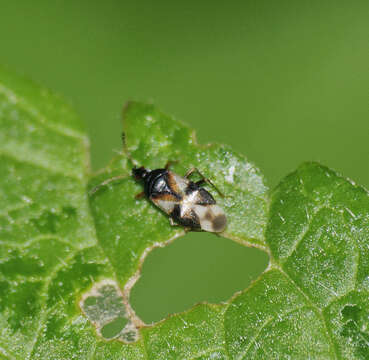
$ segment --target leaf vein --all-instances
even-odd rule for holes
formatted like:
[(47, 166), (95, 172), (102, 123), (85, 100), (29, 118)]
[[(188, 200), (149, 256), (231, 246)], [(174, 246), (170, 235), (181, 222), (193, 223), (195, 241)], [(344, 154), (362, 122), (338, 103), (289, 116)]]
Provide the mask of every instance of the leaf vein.
[(202, 351), (199, 352), (192, 357), (187, 360), (195, 360), (200, 357), (203, 356), (205, 356), (212, 353), (213, 352), (220, 350), (224, 350), (224, 348), (220, 346), (219, 346), (212, 348)]
[(324, 325), (331, 349), (335, 358), (335, 359), (339, 359), (338, 351), (335, 345), (332, 334), (331, 333), (321, 308), (318, 307), (312, 300), (309, 296), (309, 295), (305, 293), (297, 283), (284, 271), (282, 267), (277, 268), (287, 279), (305, 298), (309, 303), (310, 307), (312, 307), (316, 311)]
[(57, 274), (61, 270), (67, 266), (68, 266), (71, 261), (75, 258), (78, 253), (87, 249), (96, 246), (94, 245), (92, 246), (88, 246), (77, 250), (73, 252), (56, 266), (49, 276), (45, 278), (45, 283), (43, 287), (43, 294), (47, 294), (43, 298), (43, 302), (42, 302), (40, 314), (39, 319), (40, 317), (39, 325), (35, 333), (30, 350), (26, 358), (27, 360), (32, 359), (32, 355), (36, 347), (36, 345), (42, 331), (42, 327), (43, 327), (47, 319), (47, 315), (51, 309), (45, 309), (48, 296), (49, 287), (53, 279)]
[(4, 150), (4, 147), (0, 152), (0, 156), (7, 157), (12, 160), (18, 162), (27, 164), (45, 170), (50, 173), (56, 175), (64, 177), (68, 177), (76, 180), (81, 183), (83, 174), (79, 176), (72, 173), (68, 173), (65, 169), (57, 166), (55, 166), (55, 162), (51, 162), (45, 159), (39, 160), (41, 158), (38, 153), (38, 156), (32, 156), (28, 153), (24, 156), (23, 152), (16, 152), (16, 153)]
[(61, 243), (69, 245), (73, 248), (79, 250), (79, 248), (77, 247), (72, 243), (63, 239), (63, 238), (55, 234), (49, 233), (51, 234), (44, 234), (36, 236), (30, 239), (23, 243), (19, 243), (15, 242), (0, 240), (0, 244), (3, 245), (16, 248), (24, 249), (34, 244), (35, 242), (40, 241), (53, 239)]
[(11, 90), (4, 84), (0, 82), (0, 93), (3, 94), (10, 103), (16, 103), (18, 107), (22, 108), (29, 114), (39, 123), (51, 130), (62, 135), (67, 137), (74, 138), (84, 141), (86, 141), (86, 136), (78, 131), (52, 123), (48, 122), (46, 117), (37, 109), (29, 104), (25, 99), (17, 94)]
[(16, 357), (10, 354), (8, 350), (3, 347), (3, 345), (1, 345), (0, 348), (0, 354), (10, 360), (16, 360)]
[(292, 245), (288, 254), (284, 257), (285, 261), (294, 253), (299, 245), (304, 239), (307, 234), (314, 219), (321, 210), (326, 208), (330, 210), (332, 210), (324, 206), (320, 206), (322, 207), (317, 207), (313, 213), (309, 215), (306, 211), (306, 214), (307, 222), (301, 231)]

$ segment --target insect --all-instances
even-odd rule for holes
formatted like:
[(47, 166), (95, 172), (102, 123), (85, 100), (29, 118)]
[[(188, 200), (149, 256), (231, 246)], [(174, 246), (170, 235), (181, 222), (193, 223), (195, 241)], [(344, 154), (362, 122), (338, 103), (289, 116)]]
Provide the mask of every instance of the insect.
[[(227, 222), (225, 214), (223, 210), (216, 202), (212, 195), (206, 190), (201, 185), (207, 182), (216, 189), (215, 185), (208, 179), (203, 176), (196, 168), (192, 168), (183, 177), (169, 170), (170, 163), (166, 164), (165, 168), (149, 170), (144, 167), (134, 167), (131, 174), (138, 180), (142, 180), (144, 184), (144, 191), (135, 197), (141, 197), (145, 195), (149, 199), (159, 208), (169, 215), (171, 225), (179, 224), (190, 230), (202, 230), (210, 232), (221, 232), (225, 229)], [(195, 172), (199, 173), (202, 179), (196, 182), (189, 180), (189, 176)]]
[[(197, 168), (190, 169), (183, 177), (169, 170), (171, 162), (168, 162), (164, 168), (150, 170), (142, 166), (138, 167), (134, 166), (132, 170), (132, 174), (135, 179), (144, 183), (144, 191), (136, 195), (136, 199), (145, 196), (164, 212), (168, 214), (171, 225), (181, 225), (188, 230), (215, 232), (222, 232), (225, 228), (227, 224), (226, 216), (222, 208), (218, 205), (212, 195), (205, 189), (200, 186), (207, 182), (216, 189), (223, 198), (222, 194), (210, 180), (203, 176)], [(91, 190), (90, 195), (94, 194), (97, 190), (113, 181), (125, 178), (127, 176), (116, 176), (105, 181)], [(122, 135), (123, 146), (128, 157), (135, 164), (128, 151), (126, 146), (124, 132)], [(188, 178), (196, 172), (200, 175), (201, 180), (194, 182)]]

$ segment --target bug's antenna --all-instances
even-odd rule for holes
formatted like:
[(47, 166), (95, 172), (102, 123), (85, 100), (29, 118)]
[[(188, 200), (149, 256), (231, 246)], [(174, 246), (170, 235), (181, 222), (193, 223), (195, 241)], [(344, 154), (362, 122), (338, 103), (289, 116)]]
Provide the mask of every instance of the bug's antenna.
[(126, 141), (126, 135), (124, 131), (123, 131), (121, 135), (122, 142), (123, 148), (123, 150), (128, 159), (132, 162), (132, 163), (136, 168), (137, 164), (135, 160), (134, 161), (128, 149), (128, 147)]
[[(125, 174), (123, 175), (119, 175), (108, 179), (96, 186), (89, 191), (89, 195), (91, 196), (95, 193), (101, 188), (105, 186), (114, 181), (121, 180), (128, 177), (128, 176), (129, 175)], [(132, 162), (135, 167), (136, 167), (136, 163), (133, 159), (128, 149), (126, 142), (126, 136), (124, 132), (122, 132), (121, 139), (122, 137), (123, 150), (128, 159)]]
[(128, 151), (126, 143), (126, 136), (124, 130), (121, 134), (121, 137), (124, 151), (128, 153)]
[(124, 174), (126, 175), (119, 175), (108, 179), (104, 181), (90, 190), (89, 193), (90, 197), (91, 196), (95, 193), (101, 188), (105, 186), (114, 181), (121, 180), (126, 178), (130, 175)]

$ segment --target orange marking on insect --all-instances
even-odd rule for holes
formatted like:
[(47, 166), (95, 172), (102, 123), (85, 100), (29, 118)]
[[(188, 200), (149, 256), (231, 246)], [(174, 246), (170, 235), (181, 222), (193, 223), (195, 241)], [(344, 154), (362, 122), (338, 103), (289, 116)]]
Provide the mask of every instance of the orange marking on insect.
[(151, 196), (152, 199), (155, 200), (169, 201), (176, 202), (178, 201), (178, 198), (171, 194), (163, 193), (164, 194), (159, 194), (155, 196)]
[(178, 194), (180, 193), (180, 190), (178, 185), (173, 175), (174, 174), (170, 172), (169, 171), (167, 176), (168, 182), (168, 184), (172, 190), (173, 191)]

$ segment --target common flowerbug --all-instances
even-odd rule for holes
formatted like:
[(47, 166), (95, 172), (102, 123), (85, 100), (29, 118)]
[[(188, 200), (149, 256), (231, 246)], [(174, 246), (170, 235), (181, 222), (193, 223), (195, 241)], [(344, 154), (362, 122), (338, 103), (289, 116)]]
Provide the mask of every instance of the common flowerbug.
[[(166, 167), (161, 169), (149, 170), (143, 167), (134, 167), (131, 174), (138, 180), (142, 180), (144, 184), (144, 191), (136, 196), (139, 197), (146, 195), (155, 205), (168, 214), (172, 225), (178, 224), (183, 226), (189, 230), (202, 230), (210, 232), (221, 232), (225, 229), (227, 222), (225, 214), (223, 210), (216, 202), (212, 195), (200, 185), (208, 181), (215, 189), (214, 185), (210, 180), (206, 178), (195, 168), (192, 169), (183, 177), (169, 170), (169, 162)], [(189, 180), (189, 176), (196, 171), (201, 176), (201, 180), (194, 182)]]
[[(169, 170), (170, 162), (168, 162), (164, 168), (150, 170), (142, 166), (140, 167), (134, 166), (132, 170), (132, 176), (137, 180), (143, 182), (144, 187), (144, 191), (136, 195), (136, 199), (145, 196), (164, 212), (168, 214), (171, 225), (182, 225), (186, 230), (205, 231), (218, 233), (224, 231), (227, 224), (226, 216), (223, 210), (216, 202), (212, 195), (205, 189), (200, 186), (207, 182), (214, 187), (223, 198), (222, 194), (210, 180), (203, 176), (197, 168), (190, 169), (183, 177)], [(116, 176), (105, 181), (91, 190), (90, 195), (94, 194), (99, 188), (108, 184), (113, 181), (125, 178), (127, 176)], [(123, 144), (127, 155), (134, 164), (135, 162), (131, 157), (126, 146), (124, 132), (122, 135)], [(201, 180), (194, 182), (188, 178), (196, 172), (200, 175)]]

